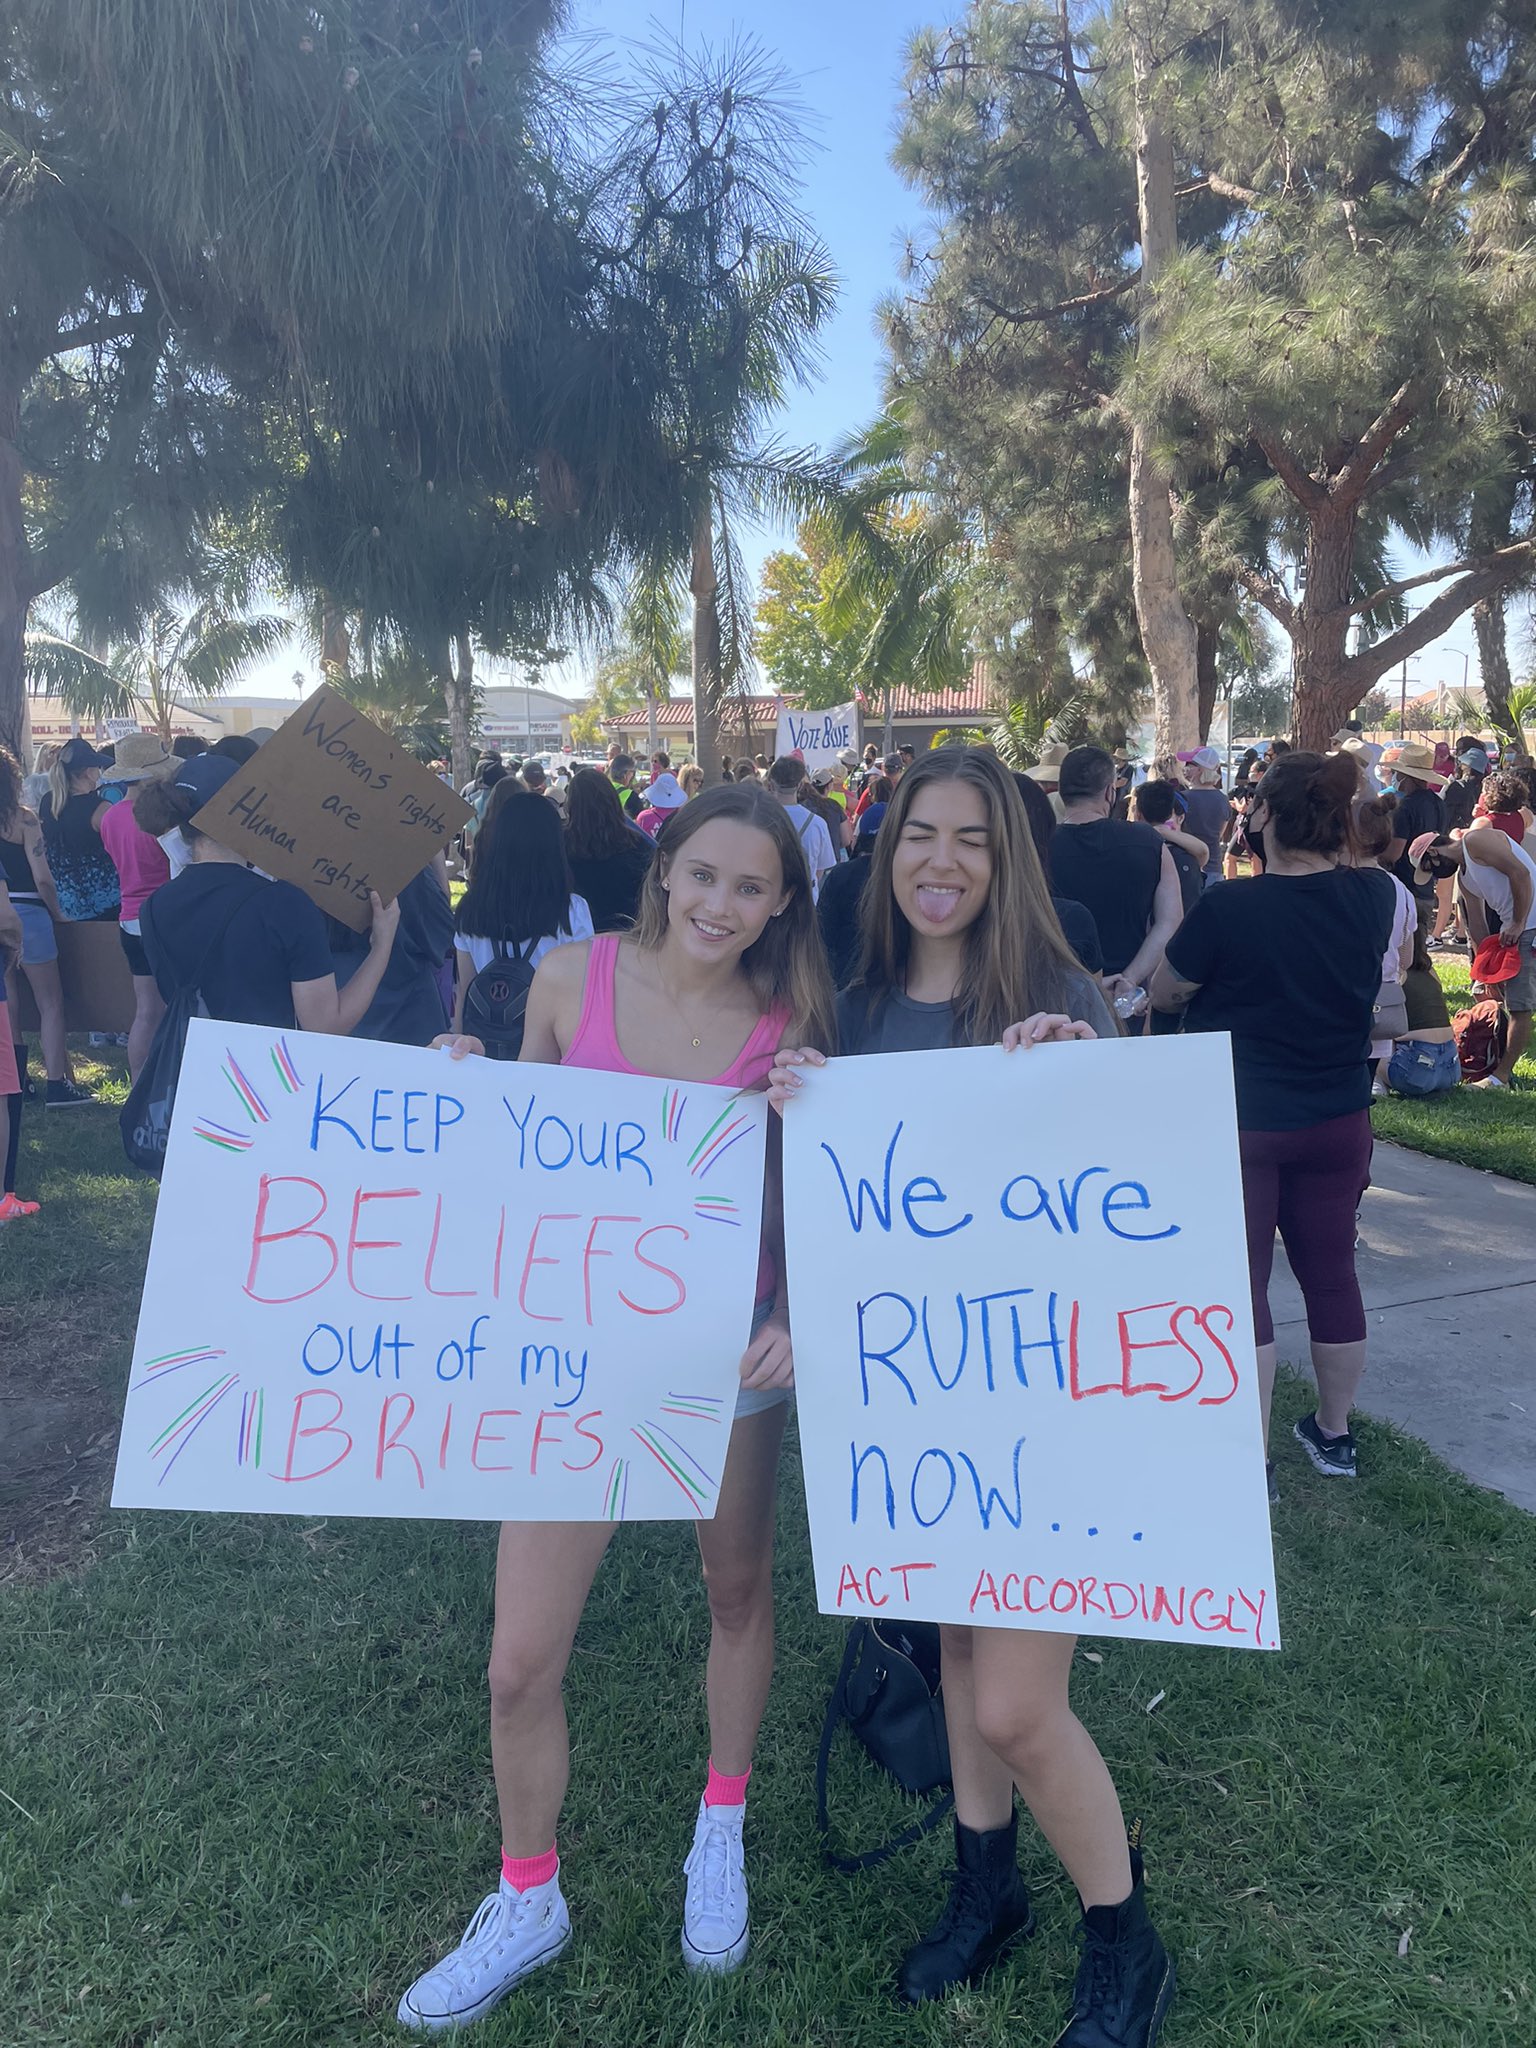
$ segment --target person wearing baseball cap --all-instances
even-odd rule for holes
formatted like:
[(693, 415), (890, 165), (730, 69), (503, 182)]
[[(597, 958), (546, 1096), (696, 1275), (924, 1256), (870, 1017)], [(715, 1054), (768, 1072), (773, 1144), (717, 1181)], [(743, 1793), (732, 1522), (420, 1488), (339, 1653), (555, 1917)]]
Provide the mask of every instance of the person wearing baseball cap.
[(1201, 889), (1208, 888), (1222, 878), (1223, 845), (1234, 816), (1232, 803), (1219, 787), (1221, 758), (1216, 748), (1205, 745), (1176, 757), (1185, 774), (1184, 828), (1204, 843), (1206, 853), (1201, 874)]
[(365, 1015), (384, 976), (399, 921), (399, 906), (369, 891), (372, 919), (367, 957), (338, 992), (324, 914), (294, 885), (272, 879), (247, 866), (243, 856), (194, 824), (193, 819), (241, 769), (235, 761), (208, 753), (140, 782), (132, 801), (136, 822), (152, 839), (173, 834), (182, 841), (188, 865), (146, 899), (139, 914), (144, 953), (163, 1000), (195, 987), (210, 1017), (229, 1021), (347, 1036)]
[(110, 799), (99, 791), (105, 758), (85, 739), (77, 736), (64, 743), (49, 771), (49, 786), (38, 808), (44, 847), (56, 890), (61, 916), (65, 922), (85, 922), (117, 918), (120, 896), (117, 873), (99, 837), (101, 821), (110, 807)]
[[(1515, 1066), (1530, 1042), (1536, 1001), (1536, 862), (1523, 846), (1488, 822), (1477, 822), (1458, 841), (1433, 832), (1418, 835), (1407, 850), (1416, 888), (1425, 888), (1446, 876), (1459, 876), (1471, 936), (1480, 948), (1473, 965), (1476, 981), (1478, 960), (1497, 975), (1497, 994), (1509, 1015), (1510, 1025), (1505, 1053), (1492, 1073), (1469, 1086), (1488, 1089), (1509, 1088)], [(1511, 971), (1508, 954), (1517, 954), (1517, 965)], [(1498, 953), (1486, 944), (1497, 938)]]

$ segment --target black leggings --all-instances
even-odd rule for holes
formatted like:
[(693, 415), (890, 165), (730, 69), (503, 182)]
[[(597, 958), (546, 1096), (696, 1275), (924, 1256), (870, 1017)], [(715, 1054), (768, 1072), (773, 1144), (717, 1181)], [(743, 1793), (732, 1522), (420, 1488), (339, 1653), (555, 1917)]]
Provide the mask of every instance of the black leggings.
[(1368, 1109), (1293, 1131), (1240, 1131), (1240, 1148), (1246, 1216), (1248, 1254), (1256, 1343), (1265, 1344), (1275, 1339), (1268, 1294), (1277, 1226), (1305, 1301), (1309, 1335), (1315, 1341), (1333, 1344), (1364, 1340), (1366, 1323), (1355, 1266), (1356, 1210), (1369, 1181), (1373, 1139)]

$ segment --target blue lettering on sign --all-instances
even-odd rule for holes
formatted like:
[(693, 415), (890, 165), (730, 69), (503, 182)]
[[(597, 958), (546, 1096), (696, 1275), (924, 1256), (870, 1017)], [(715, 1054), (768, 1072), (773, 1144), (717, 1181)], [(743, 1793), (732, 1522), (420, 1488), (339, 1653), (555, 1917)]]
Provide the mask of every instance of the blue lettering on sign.
[[(357, 1123), (338, 1112), (338, 1106), (357, 1084), (358, 1076), (353, 1076), (327, 1098), (323, 1072), (316, 1085), (308, 1148), (318, 1152), (324, 1126), (343, 1132), (359, 1150), (387, 1156), (401, 1150), (411, 1154), (440, 1153), (445, 1133), (464, 1119), (464, 1105), (457, 1097), (420, 1090), (397, 1091), (392, 1088), (375, 1088), (356, 1108)], [(425, 1137), (428, 1118), (414, 1106), (432, 1101), (431, 1143), (414, 1142), (418, 1135)], [(393, 1134), (397, 1092), (400, 1096), (398, 1145)]]
[(812, 751), (816, 753), (838, 752), (853, 744), (850, 720), (829, 713), (819, 719), (802, 717), (786, 713), (790, 742), (789, 753)]

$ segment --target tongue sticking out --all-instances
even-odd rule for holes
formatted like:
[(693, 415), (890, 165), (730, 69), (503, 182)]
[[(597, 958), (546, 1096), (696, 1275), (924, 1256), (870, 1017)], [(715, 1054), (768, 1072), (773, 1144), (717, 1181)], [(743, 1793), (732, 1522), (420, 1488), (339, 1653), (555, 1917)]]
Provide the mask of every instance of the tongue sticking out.
[(957, 910), (960, 900), (959, 892), (920, 887), (916, 892), (916, 902), (921, 915), (930, 923), (941, 924), (949, 920)]

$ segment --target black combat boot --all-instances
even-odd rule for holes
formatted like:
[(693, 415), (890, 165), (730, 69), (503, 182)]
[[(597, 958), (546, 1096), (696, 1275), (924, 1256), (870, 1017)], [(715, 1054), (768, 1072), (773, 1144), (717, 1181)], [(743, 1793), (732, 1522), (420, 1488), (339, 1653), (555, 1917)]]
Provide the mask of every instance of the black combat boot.
[(1086, 1908), (1080, 1930), (1082, 1954), (1075, 1985), (1072, 2013), (1054, 2048), (1154, 2048), (1175, 1994), (1174, 1965), (1146, 1912), (1141, 1855), (1131, 1850), (1133, 1888), (1129, 1897), (1118, 1906)]
[(972, 1983), (1015, 1942), (1034, 1934), (1035, 1920), (1028, 1893), (1017, 1868), (1017, 1816), (1003, 1828), (981, 1833), (955, 1823), (956, 1861), (948, 1901), (934, 1928), (906, 1954), (898, 1971), (898, 1993), (906, 2003), (915, 2005), (941, 1996), (957, 1985)]

